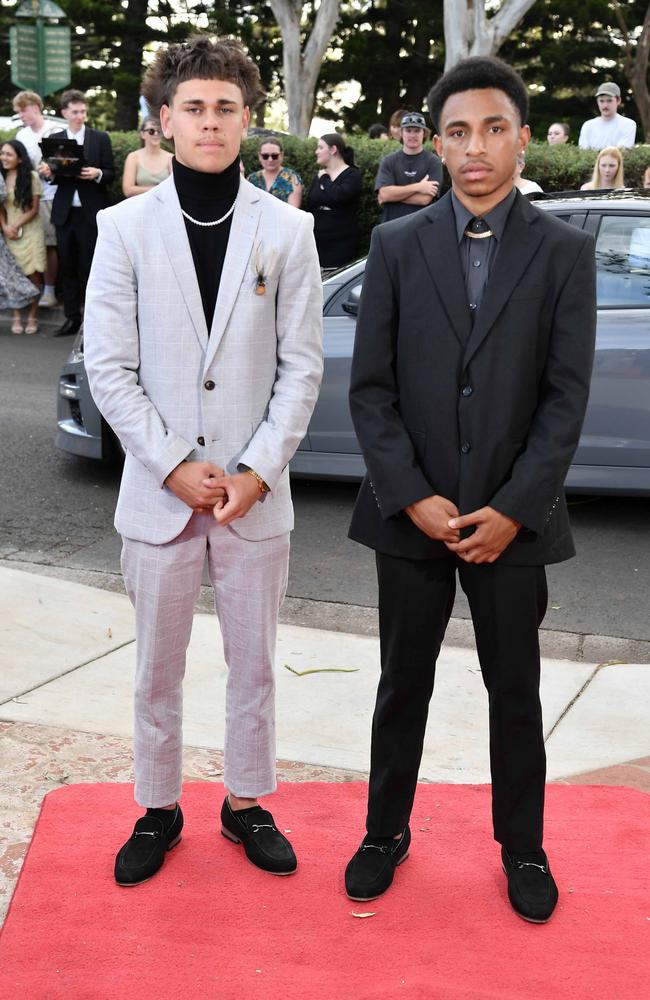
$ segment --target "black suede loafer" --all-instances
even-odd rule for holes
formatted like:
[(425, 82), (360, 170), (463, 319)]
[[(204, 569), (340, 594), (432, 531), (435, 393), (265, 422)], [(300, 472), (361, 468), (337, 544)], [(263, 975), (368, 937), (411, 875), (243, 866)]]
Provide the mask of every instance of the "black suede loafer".
[(221, 831), (224, 837), (237, 844), (242, 843), (248, 859), (259, 868), (275, 875), (288, 875), (294, 873), (297, 867), (297, 860), (291, 845), (284, 835), (278, 830), (270, 813), (259, 805), (242, 810), (233, 811), (226, 795), (221, 812)]
[(136, 822), (132, 835), (117, 854), (115, 865), (115, 879), (118, 885), (128, 887), (140, 884), (153, 876), (162, 866), (167, 852), (179, 843), (183, 826), (183, 815), (178, 803), (175, 810), (150, 810)]
[(529, 922), (544, 923), (550, 919), (558, 900), (558, 890), (550, 870), (547, 857), (543, 850), (526, 853), (511, 853), (503, 846), (501, 853), (504, 872), (508, 881), (508, 894), (511, 905), (518, 915)]
[(396, 867), (400, 865), (408, 856), (411, 837), (410, 829), (408, 825), (398, 839), (392, 838), (373, 838), (366, 835), (357, 851), (348, 864), (345, 873), (345, 886), (348, 897), (356, 901), (368, 901), (376, 898), (385, 892), (392, 883)]

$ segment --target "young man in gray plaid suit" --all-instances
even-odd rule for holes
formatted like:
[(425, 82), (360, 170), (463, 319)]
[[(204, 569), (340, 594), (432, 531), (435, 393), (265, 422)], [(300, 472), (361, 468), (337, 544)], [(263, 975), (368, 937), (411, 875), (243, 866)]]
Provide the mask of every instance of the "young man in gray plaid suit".
[(98, 215), (99, 236), (88, 289), (85, 326), (86, 367), (94, 397), (127, 451), (115, 522), (123, 538), (122, 565), (126, 587), (136, 611), (137, 658), (134, 744), (136, 801), (147, 809), (116, 858), (115, 875), (118, 885), (135, 885), (154, 875), (181, 835), (182, 681), (194, 610), (206, 555), (229, 669), (226, 695), (225, 782), (227, 793), (221, 812), (222, 833), (243, 846), (253, 864), (277, 875), (295, 871), (295, 852), (257, 799), (275, 789), (274, 692), (273, 664), (278, 612), (286, 587), (292, 511), (287, 464), (307, 430), (322, 372), (321, 323), (322, 295), (311, 217), (252, 187), (240, 177), (239, 152), (252, 109), (263, 95), (258, 70), (236, 40), (199, 36), (160, 52), (145, 79), (144, 94), (149, 106), (159, 112), (163, 133), (175, 146), (172, 176), (148, 193), (128, 200)]

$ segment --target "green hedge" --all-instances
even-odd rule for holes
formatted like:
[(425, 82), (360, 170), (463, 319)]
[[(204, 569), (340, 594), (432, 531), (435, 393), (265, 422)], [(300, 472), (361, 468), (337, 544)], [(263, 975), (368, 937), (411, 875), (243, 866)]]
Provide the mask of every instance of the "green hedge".
[[(573, 145), (551, 146), (545, 143), (532, 142), (528, 148), (525, 177), (536, 182), (547, 192), (579, 189), (591, 176), (597, 151), (580, 149)], [(363, 249), (367, 248), (371, 230), (378, 220), (379, 209), (374, 191), (374, 181), (380, 159), (389, 152), (399, 148), (398, 142), (384, 142), (356, 136), (349, 140), (355, 151), (355, 160), (363, 174), (363, 190), (360, 209), (360, 218), (363, 235)], [(315, 151), (317, 138), (304, 139), (285, 135), (282, 140), (285, 149), (284, 163), (299, 173), (303, 180), (306, 194), (316, 173)], [(110, 134), (115, 159), (116, 177), (111, 189), (111, 195), (116, 202), (122, 199), (121, 178), (125, 156), (140, 145), (138, 132), (114, 133)], [(645, 168), (650, 165), (650, 145), (641, 145), (623, 151), (625, 167), (625, 179), (627, 187), (641, 187)], [(259, 168), (257, 151), (262, 139), (258, 136), (245, 140), (241, 148), (246, 175)], [(10, 138), (14, 133), (0, 133), (0, 138)]]
[[(526, 178), (537, 182), (546, 191), (575, 190), (591, 178), (597, 150), (581, 150), (574, 146), (551, 146), (546, 143), (531, 143), (528, 149), (525, 174)], [(349, 140), (355, 152), (355, 160), (363, 174), (363, 190), (360, 208), (360, 218), (363, 236), (362, 250), (367, 249), (372, 228), (377, 223), (380, 211), (374, 191), (374, 182), (379, 162), (387, 153), (400, 148), (397, 142), (383, 142), (355, 136)], [(303, 179), (305, 196), (316, 173), (315, 151), (318, 139), (312, 138), (304, 139), (293, 136), (282, 136), (285, 164), (298, 172)], [(650, 146), (638, 146), (623, 151), (626, 184), (631, 187), (641, 186), (645, 169), (650, 163)], [(121, 200), (121, 173), (126, 154), (140, 145), (137, 132), (127, 133), (111, 133), (116, 166), (116, 180), (111, 191), (116, 200)], [(258, 137), (251, 137), (242, 143), (242, 157), (247, 175), (259, 168), (257, 151), (262, 140)]]

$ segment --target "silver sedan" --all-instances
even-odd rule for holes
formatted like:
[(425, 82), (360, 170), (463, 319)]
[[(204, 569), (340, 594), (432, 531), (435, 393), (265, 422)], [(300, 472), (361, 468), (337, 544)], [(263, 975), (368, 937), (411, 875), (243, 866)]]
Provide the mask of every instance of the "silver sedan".
[[(607, 197), (578, 195), (535, 202), (568, 223), (592, 232), (596, 238), (598, 325), (596, 352), (589, 403), (580, 443), (566, 481), (567, 491), (597, 494), (650, 495), (650, 199), (617, 192)], [(348, 402), (349, 374), (359, 300), (366, 261), (361, 260), (329, 276), (323, 283), (324, 303), (325, 372), (321, 392), (307, 434), (290, 466), (294, 476), (355, 481), (364, 475), (364, 465), (351, 420)], [(119, 455), (119, 445), (97, 411), (89, 391), (83, 363), (83, 340), (79, 338), (60, 375), (56, 446), (75, 454), (98, 459), (109, 459)]]

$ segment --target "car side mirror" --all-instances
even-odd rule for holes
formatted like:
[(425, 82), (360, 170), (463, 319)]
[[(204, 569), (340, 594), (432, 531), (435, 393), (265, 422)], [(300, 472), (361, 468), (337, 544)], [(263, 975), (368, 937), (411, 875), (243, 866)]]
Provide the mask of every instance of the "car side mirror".
[(348, 314), (354, 316), (358, 316), (361, 288), (360, 284), (351, 290), (346, 300), (342, 304), (342, 309)]

